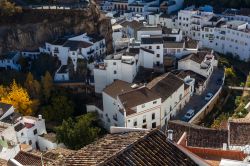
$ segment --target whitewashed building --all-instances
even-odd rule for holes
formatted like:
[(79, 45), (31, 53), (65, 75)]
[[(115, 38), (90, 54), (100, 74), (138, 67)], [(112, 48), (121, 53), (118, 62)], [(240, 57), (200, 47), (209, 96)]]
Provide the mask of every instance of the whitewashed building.
[[(212, 12), (205, 12), (192, 8), (190, 9), (182, 10), (178, 12), (178, 16), (177, 20), (171, 19), (169, 25), (173, 25), (175, 23), (176, 27), (182, 30), (184, 35), (196, 40), (200, 41), (199, 44), (202, 47), (207, 47), (212, 49), (217, 52), (224, 54), (230, 54), (244, 61), (248, 61), (250, 57), (250, 51), (249, 47), (250, 39), (250, 32), (249, 19), (248, 21), (249, 16), (239, 17), (235, 14), (231, 15), (229, 10), (223, 14), (217, 15)], [(151, 21), (156, 16), (152, 15)]]
[(69, 81), (70, 80), (69, 75), (69, 70), (67, 66), (68, 65), (61, 65), (60, 67), (56, 72), (54, 78), (55, 81)]
[(103, 95), (103, 110), (98, 112), (105, 128), (109, 130), (110, 126), (128, 127), (149, 128), (153, 128), (157, 127), (161, 125), (160, 116), (161, 98), (146, 87), (139, 87), (135, 85), (119, 80), (117, 80), (110, 85), (106, 87), (102, 93)]
[(178, 111), (183, 108), (185, 104), (189, 101), (190, 97), (193, 93), (194, 89), (194, 80), (190, 81), (191, 80), (183, 80), (174, 75), (170, 73), (168, 73), (156, 78), (149, 83), (145, 86), (134, 84), (119, 80), (116, 80), (105, 88), (102, 93), (103, 104), (103, 108), (98, 108), (95, 106), (88, 106), (88, 112), (97, 111), (104, 127), (109, 130), (110, 126), (129, 127), (147, 128), (149, 129), (157, 127), (162, 127), (171, 117), (175, 116)]
[(77, 60), (80, 59), (87, 59), (91, 57), (98, 57), (106, 54), (106, 48), (105, 39), (97, 34), (89, 34), (87, 35), (86, 33), (81, 35), (73, 37), (69, 37), (60, 38), (50, 43), (45, 43), (45, 48), (39, 48), (40, 52), (43, 52), (51, 54), (53, 56), (58, 57), (61, 62), (62, 65), (67, 65), (69, 57), (72, 61), (74, 65), (74, 69), (76, 70), (77, 64)]
[(186, 79), (185, 81), (179, 78), (173, 74), (171, 73), (167, 73), (163, 75), (156, 78), (147, 84), (147, 88), (148, 88), (152, 91), (160, 96), (162, 100), (161, 109), (161, 125), (165, 125), (166, 123), (170, 118), (175, 116), (185, 105), (189, 100), (191, 95), (193, 94), (194, 88), (194, 80), (192, 80), (193, 82), (189, 81), (188, 84), (185, 83)]
[(20, 70), (21, 68), (21, 67), (18, 63), (18, 61), (20, 57), (20, 53), (18, 52), (11, 52), (7, 54), (0, 55), (0, 68), (15, 70)]
[(158, 35), (158, 36), (162, 35), (162, 29), (161, 27), (157, 25), (158, 26), (152, 25), (154, 26), (147, 25), (145, 25), (141, 27), (137, 30), (137, 33), (136, 40), (141, 41), (142, 38), (146, 36), (151, 36), (149, 35), (153, 36)]
[[(151, 63), (153, 66), (151, 68), (157, 67), (159, 68), (163, 66), (163, 40), (162, 36), (154, 35), (156, 36), (150, 35), (144, 35), (141, 39), (141, 47), (143, 51), (140, 52), (141, 55), (142, 53), (143, 59), (147, 58), (149, 54), (144, 55), (146, 52), (151, 54), (153, 61), (145, 60), (143, 61), (146, 63)], [(149, 51), (144, 51), (146, 50), (151, 50)], [(144, 66), (146, 65), (141, 65)]]
[(97, 93), (101, 93), (104, 88), (115, 80), (119, 79), (127, 82), (132, 83), (137, 73), (139, 65), (139, 49), (137, 48), (130, 48), (128, 52), (123, 52), (117, 53), (110, 55), (105, 58), (103, 63), (99, 63), (95, 65), (94, 71), (95, 91)]
[(197, 53), (193, 53), (183, 58), (178, 61), (178, 69), (181, 70), (190, 70), (203, 76), (207, 78), (209, 78), (211, 75), (213, 71), (214, 66), (218, 66), (218, 62), (216, 58), (213, 53), (213, 50), (209, 50), (211, 51), (200, 51)]
[[(38, 118), (30, 116), (22, 116), (14, 111), (14, 107), (11, 105), (3, 103), (0, 103), (0, 111), (1, 115), (0, 122), (0, 157), (5, 159), (7, 160), (12, 157), (16, 155), (19, 152), (20, 148), (19, 146), (23, 144), (27, 145), (32, 149), (37, 149), (44, 150), (39, 147), (41, 143), (38, 138), (38, 137), (47, 133), (45, 125), (45, 121), (40, 114)], [(42, 143), (43, 147), (47, 147), (47, 149), (51, 149), (50, 142), (46, 142), (48, 143)]]

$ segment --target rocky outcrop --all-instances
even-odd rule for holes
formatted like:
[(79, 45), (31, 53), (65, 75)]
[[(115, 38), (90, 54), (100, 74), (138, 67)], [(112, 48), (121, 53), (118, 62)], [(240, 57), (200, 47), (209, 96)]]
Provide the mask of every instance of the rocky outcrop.
[(58, 37), (68, 35), (85, 33), (94, 33), (102, 35), (106, 39), (108, 52), (112, 52), (112, 30), (110, 20), (103, 15), (102, 15), (94, 2), (91, 2), (88, 8), (81, 10), (25, 10), (20, 14), (15, 15), (10, 17), (0, 18), (0, 53), (6, 52), (14, 50), (34, 50), (43, 45), (47, 41), (52, 41)]

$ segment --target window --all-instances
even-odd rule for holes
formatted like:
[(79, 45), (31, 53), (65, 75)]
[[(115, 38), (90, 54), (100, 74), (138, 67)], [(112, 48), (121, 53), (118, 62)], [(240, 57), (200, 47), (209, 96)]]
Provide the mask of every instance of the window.
[(117, 72), (118, 71), (114, 70), (114, 74), (117, 74)]
[(155, 118), (155, 113), (152, 113), (152, 120), (156, 119)]
[(155, 47), (158, 49), (160, 49), (160, 46)]
[(157, 102), (158, 101), (153, 101), (153, 104), (156, 104)]
[(29, 140), (29, 145), (32, 145), (32, 140)]
[(1, 139), (4, 141), (5, 140), (3, 135), (2, 137), (1, 135)]
[(156, 57), (159, 58), (160, 56), (160, 54), (157, 54)]
[(152, 124), (152, 128), (156, 128), (156, 122), (153, 122)]
[(180, 94), (179, 99), (180, 101), (182, 98), (182, 94)]
[(140, 107), (144, 108), (145, 106), (145, 104), (141, 104), (143, 105)]
[(22, 131), (21, 136), (23, 136), (24, 135)]
[(36, 129), (33, 131), (34, 135), (38, 134), (37, 133), (37, 129)]
[(131, 120), (128, 120), (128, 124), (130, 121)]
[(172, 106), (170, 106), (170, 113), (172, 110)]
[(146, 124), (141, 127), (143, 128), (147, 128), (147, 125)]
[(116, 65), (116, 62), (113, 62), (113, 65)]
[(149, 46), (149, 49), (152, 49), (152, 46)]
[(137, 126), (137, 119), (134, 119), (134, 126)]
[(146, 123), (146, 115), (144, 115), (143, 118), (143, 123)]

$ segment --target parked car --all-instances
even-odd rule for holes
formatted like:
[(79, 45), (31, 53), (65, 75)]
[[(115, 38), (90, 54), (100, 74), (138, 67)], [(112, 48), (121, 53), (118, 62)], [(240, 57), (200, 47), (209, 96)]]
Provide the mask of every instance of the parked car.
[(188, 121), (194, 116), (195, 110), (193, 109), (189, 109), (185, 115), (182, 120), (187, 122)]
[(207, 101), (212, 100), (210, 99), (214, 96), (213, 95), (212, 93), (207, 93), (207, 95), (205, 97), (205, 101)]

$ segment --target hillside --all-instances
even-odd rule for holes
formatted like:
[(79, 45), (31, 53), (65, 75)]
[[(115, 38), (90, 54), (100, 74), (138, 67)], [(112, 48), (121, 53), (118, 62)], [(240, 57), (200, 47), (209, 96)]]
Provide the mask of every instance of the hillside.
[(81, 10), (37, 10), (23, 9), (22, 13), (19, 13), (15, 15), (6, 17), (0, 17), (0, 53), (6, 52), (14, 50), (34, 50), (43, 45), (47, 41), (51, 41), (61, 36), (75, 34), (80, 34), (85, 32), (90, 33), (96, 33), (100, 34), (105, 37), (107, 43), (108, 52), (112, 52), (112, 30), (110, 20), (106, 18), (102, 15), (94, 2), (91, 2), (88, 8)]

